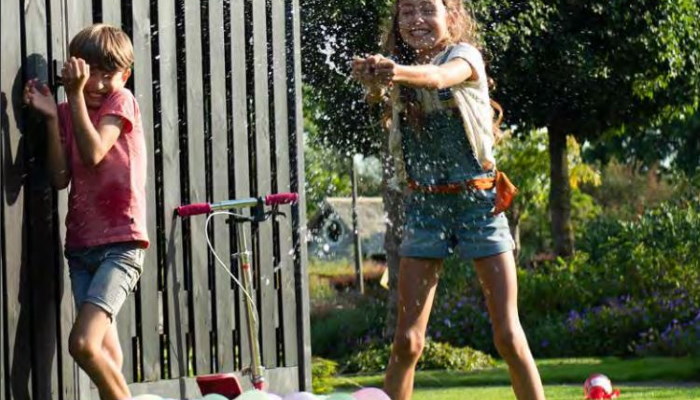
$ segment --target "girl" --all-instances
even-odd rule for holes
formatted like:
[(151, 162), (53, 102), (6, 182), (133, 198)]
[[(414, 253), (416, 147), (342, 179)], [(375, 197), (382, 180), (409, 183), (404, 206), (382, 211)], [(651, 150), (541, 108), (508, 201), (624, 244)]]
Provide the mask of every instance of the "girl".
[(424, 347), (425, 333), (443, 259), (456, 251), (461, 257), (473, 260), (485, 297), (493, 329), (494, 341), (498, 351), (508, 364), (514, 392), (518, 399), (544, 399), (542, 384), (518, 316), (516, 270), (513, 254), (513, 243), (503, 211), (508, 205), (514, 189), (500, 172), (496, 171), (492, 149), (495, 139), (492, 108), (490, 104), (485, 66), (480, 52), (472, 45), (475, 35), (475, 23), (468, 15), (461, 0), (397, 0), (382, 48), (391, 58), (380, 55), (354, 59), (353, 76), (367, 88), (367, 102), (377, 103), (385, 99), (391, 108), (389, 147), (394, 156), (398, 181), (406, 184), (406, 223), (399, 253), (401, 257), (398, 290), (398, 322), (385, 382), (385, 391), (395, 400), (411, 400), (415, 367)]

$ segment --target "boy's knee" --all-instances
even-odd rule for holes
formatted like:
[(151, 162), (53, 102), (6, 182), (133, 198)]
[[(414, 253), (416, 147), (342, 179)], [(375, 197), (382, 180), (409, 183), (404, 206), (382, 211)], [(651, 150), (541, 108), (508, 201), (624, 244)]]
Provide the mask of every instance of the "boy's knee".
[(101, 351), (101, 346), (91, 342), (88, 338), (82, 335), (75, 334), (71, 334), (69, 341), (69, 352), (74, 359), (79, 362), (86, 361), (94, 358), (97, 352)]
[(425, 345), (425, 334), (423, 334), (414, 329), (409, 329), (403, 332), (398, 332), (394, 341), (394, 354), (403, 360), (417, 361), (421, 355)]

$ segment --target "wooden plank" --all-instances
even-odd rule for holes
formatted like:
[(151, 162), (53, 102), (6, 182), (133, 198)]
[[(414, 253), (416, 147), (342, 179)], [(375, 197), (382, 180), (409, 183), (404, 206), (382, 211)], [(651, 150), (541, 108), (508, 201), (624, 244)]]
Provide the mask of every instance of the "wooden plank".
[[(254, 76), (254, 126), (256, 191), (256, 195), (268, 195), (271, 191), (270, 145), (268, 79), (266, 9), (264, 1), (253, 1), (252, 7), (253, 29), (253, 56), (252, 65)], [(258, 225), (258, 235), (254, 239), (254, 244), (257, 274), (257, 294), (262, 362), (265, 367), (276, 367), (276, 347), (275, 314), (276, 295), (274, 289), (272, 235), (272, 225), (266, 222)]]
[[(23, 135), (27, 163), (25, 167), (25, 238), (26, 255), (22, 266), (26, 272), (27, 280), (19, 291), (27, 294), (20, 319), (26, 314), (29, 319), (31, 335), (22, 335), (30, 344), (32, 357), (23, 357), (31, 363), (31, 377), (32, 399), (51, 399), (57, 394), (59, 378), (55, 366), (57, 321), (59, 317), (56, 313), (57, 289), (57, 280), (55, 274), (55, 252), (50, 251), (51, 244), (58, 245), (53, 239), (53, 194), (44, 165), (46, 144), (45, 137), (45, 125), (42, 119), (33, 118), (34, 114), (28, 112), (24, 114)], [(48, 82), (48, 52), (49, 38), (46, 2), (25, 4), (22, 36), (25, 40), (24, 79), (37, 78), (44, 82)], [(29, 374), (15, 369), (12, 375), (30, 378)]]
[(153, 93), (150, 3), (136, 0), (132, 4), (133, 26), (133, 41), (135, 58), (134, 83), (135, 95), (139, 104), (148, 152), (146, 201), (148, 209), (147, 218), (148, 235), (151, 243), (151, 248), (147, 251), (142, 276), (140, 280), (137, 301), (140, 311), (139, 322), (140, 330), (137, 334), (140, 340), (140, 349), (141, 381), (153, 381), (160, 378), (160, 349), (159, 324), (160, 318), (158, 276), (159, 263), (157, 246), (162, 244), (157, 242), (156, 210), (158, 206), (156, 199), (156, 186), (154, 120), (153, 115), (155, 106)]
[(180, 203), (180, 164), (178, 100), (177, 84), (178, 80), (178, 62), (176, 18), (175, 2), (168, 0), (158, 0), (158, 31), (160, 91), (160, 112), (162, 135), (162, 180), (164, 225), (163, 229), (165, 252), (165, 287), (163, 296), (165, 319), (165, 332), (167, 339), (165, 350), (169, 367), (165, 372), (166, 377), (173, 378), (187, 375), (186, 330), (187, 305), (184, 296), (184, 273), (182, 255), (182, 227), (180, 221), (174, 218), (173, 211)]
[(20, 322), (29, 322), (27, 318), (22, 319), (23, 307), (27, 308), (24, 312), (28, 311), (29, 305), (25, 302), (26, 292), (19, 291), (23, 282), (24, 240), (24, 214), (25, 192), (23, 185), (24, 163), (24, 147), (22, 134), (18, 128), (22, 117), (20, 113), (21, 105), (22, 76), (21, 65), (21, 41), (16, 39), (21, 37), (21, 25), (22, 11), (19, 7), (19, 3), (4, 3), (2, 14), (3, 19), (0, 28), (0, 38), (16, 38), (2, 42), (2, 65), (0, 69), (0, 89), (7, 103), (2, 112), (4, 121), (2, 134), (3, 148), (4, 175), (3, 200), (2, 205), (4, 217), (4, 247), (3, 252), (4, 262), (6, 311), (4, 318), (7, 334), (6, 338), (7, 350), (5, 365), (10, 368), (8, 372), (9, 380), (8, 384), (12, 388), (9, 399), (18, 398), (22, 396), (31, 396), (29, 389), (29, 370), (31, 366), (26, 356), (29, 352), (28, 343), (22, 339), (29, 326), (20, 326)]
[[(230, 165), (234, 174), (234, 189), (230, 197), (248, 197), (250, 193), (250, 175), (247, 122), (247, 105), (246, 88), (247, 84), (246, 65), (246, 20), (251, 16), (246, 14), (244, 0), (231, 0), (230, 5), (231, 39), (231, 50), (232, 79), (230, 91), (232, 104), (233, 145), (232, 158)], [(234, 287), (238, 300), (236, 307), (236, 312), (238, 340), (239, 366), (246, 367), (250, 365), (249, 339), (247, 333), (247, 325), (244, 315), (244, 296), (239, 287)], [(240, 279), (240, 265), (236, 259), (234, 274)], [(246, 237), (250, 238), (250, 227), (246, 223), (244, 230)], [(235, 244), (235, 250), (240, 251)]]
[[(284, 2), (273, 1), (271, 14), (272, 26), (272, 38), (274, 94), (275, 158), (277, 186), (277, 191), (282, 192), (291, 191), (290, 169), (290, 159), (287, 99), (287, 75), (285, 13)], [(277, 226), (279, 249), (279, 253), (276, 260), (277, 278), (279, 284), (278, 299), (280, 314), (280, 327), (282, 335), (284, 355), (282, 366), (292, 366), (297, 365), (296, 305), (293, 256), (292, 247), (292, 229), (291, 206), (285, 206), (280, 208), (286, 214), (287, 218), (278, 219)]]
[[(91, 3), (78, 0), (64, 0), (61, 15), (65, 22), (65, 51), (63, 62), (69, 58), (68, 45), (70, 41), (79, 31), (92, 24), (93, 20)], [(87, 374), (74, 363), (72, 358), (69, 354), (64, 363), (66, 370), (72, 370), (74, 378), (72, 388), (73, 386), (72, 398), (84, 399), (89, 398), (90, 388), (92, 384)], [(74, 307), (74, 301), (71, 289), (64, 289), (64, 295), (62, 302), (62, 308), (64, 312), (70, 309), (67, 315), (63, 313), (61, 321), (61, 330), (66, 347), (69, 335), (77, 313)], [(67, 214), (68, 190), (62, 190), (59, 195), (59, 216), (62, 238), (65, 239), (65, 218)], [(64, 283), (70, 288), (70, 280), (67, 262), (65, 263), (64, 276)], [(70, 296), (65, 296), (66, 291)], [(63, 66), (59, 64), (59, 70)], [(64, 102), (65, 97), (61, 97)]]
[[(222, 2), (216, 1), (209, 1), (209, 45), (211, 104), (210, 113), (211, 128), (213, 189), (212, 198), (216, 201), (229, 198), (229, 179), (228, 156), (229, 158), (227, 114), (226, 60), (220, 56), (225, 53), (224, 11)], [(234, 369), (234, 353), (233, 333), (235, 328), (234, 321), (234, 294), (230, 283), (231, 279), (226, 271), (218, 265), (213, 269), (216, 296), (213, 297), (216, 310), (215, 316), (216, 326), (216, 350), (217, 358), (216, 370), (228, 372)], [(214, 237), (215, 249), (226, 268), (231, 269), (229, 228), (223, 218), (219, 218), (214, 224)]]
[(122, 26), (121, 4), (121, 0), (102, 0), (102, 22), (118, 27)]
[[(205, 143), (203, 99), (202, 34), (200, 6), (199, 2), (185, 2), (185, 36), (187, 104), (187, 135), (189, 166), (189, 203), (206, 202), (206, 163), (204, 143)], [(209, 282), (208, 275), (208, 251), (206, 242), (203, 217), (191, 219), (191, 288), (190, 299), (193, 309), (190, 315), (195, 319), (189, 323), (193, 327), (194, 347), (194, 361), (195, 375), (210, 372), (211, 349), (210, 342), (211, 322)]]
[[(123, 361), (122, 372), (127, 382), (132, 382), (135, 380), (134, 371), (135, 365), (133, 344), (133, 340), (135, 336), (135, 318), (136, 308), (134, 296), (129, 295), (127, 298), (117, 316), (116, 324), (123, 355)], [(102, 22), (121, 28), (121, 23), (122, 19), (121, 12), (121, 6), (119, 2), (114, 0), (102, 0), (101, 9)]]
[[(58, 217), (59, 213), (53, 213), (50, 218), (52, 234), (50, 240), (56, 246), (51, 253), (52, 276), (54, 280), (54, 302), (58, 303), (54, 309), (58, 314), (54, 323), (56, 325), (54, 329), (56, 348), (52, 368), (56, 373), (52, 375), (52, 379), (57, 379), (52, 384), (51, 398), (62, 398), (67, 389), (72, 389), (74, 380), (73, 369), (63, 369), (64, 364), (71, 359), (67, 349), (67, 333), (63, 331), (64, 317), (64, 300), (66, 292), (70, 293), (70, 282), (64, 281), (63, 245), (62, 237), (59, 233), (64, 225), (63, 220)], [(62, 13), (63, 4), (62, 0), (48, 0), (47, 4), (46, 15), (49, 27), (47, 44), (48, 82), (55, 88), (54, 77), (60, 63), (54, 61), (58, 59), (63, 60), (65, 37), (65, 22)], [(65, 211), (65, 200), (61, 209), (61, 197), (54, 192), (51, 196), (54, 209)], [(73, 316), (72, 300), (68, 300), (68, 305), (72, 307), (67, 310), (69, 318)]]
[(310, 310), (308, 286), (307, 253), (304, 230), (306, 225), (304, 186), (303, 126), (301, 76), (301, 48), (300, 11), (299, 0), (287, 0), (287, 31), (288, 43), (287, 63), (294, 66), (288, 69), (288, 81), (291, 90), (288, 91), (288, 101), (291, 157), (290, 155), (290, 170), (292, 170), (292, 190), (298, 192), (300, 197), (298, 205), (293, 207), (293, 232), (295, 251), (295, 276), (297, 308), (297, 327), (299, 379), (299, 390), (311, 390), (311, 382)]

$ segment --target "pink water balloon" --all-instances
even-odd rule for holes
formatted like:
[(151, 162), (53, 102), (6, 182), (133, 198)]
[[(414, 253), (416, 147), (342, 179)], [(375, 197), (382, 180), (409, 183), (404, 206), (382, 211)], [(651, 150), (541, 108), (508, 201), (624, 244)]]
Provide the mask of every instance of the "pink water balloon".
[(352, 396), (357, 400), (391, 400), (391, 398), (383, 391), (379, 389), (375, 388), (363, 388), (353, 393)]

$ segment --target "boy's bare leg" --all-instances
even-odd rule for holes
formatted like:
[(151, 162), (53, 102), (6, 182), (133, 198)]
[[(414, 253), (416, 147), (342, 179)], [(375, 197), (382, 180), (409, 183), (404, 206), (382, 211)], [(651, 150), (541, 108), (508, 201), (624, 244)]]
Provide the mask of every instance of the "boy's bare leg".
[(105, 353), (112, 361), (118, 370), (121, 371), (123, 364), (123, 354), (121, 346), (119, 340), (118, 333), (116, 325), (116, 321), (112, 321), (109, 328), (106, 333), (103, 342), (103, 346), (102, 348)]
[(112, 324), (109, 315), (98, 306), (85, 302), (81, 307), (77, 318), (70, 335), (69, 342), (69, 349), (70, 353), (79, 365), (90, 377), (97, 387), (102, 400), (123, 400), (131, 397), (127, 384), (121, 372), (117, 367), (111, 357), (107, 356), (103, 348), (104, 339)]
[(442, 260), (432, 259), (402, 258), (400, 264), (397, 310), (397, 325), (391, 355), (383, 387), (392, 400), (410, 400), (412, 397), (415, 369), (417, 363), (423, 350), (426, 330), (437, 284), (439, 279), (438, 274), (442, 265)]
[(474, 260), (477, 272), (485, 297), (493, 328), (494, 342), (499, 353), (504, 359), (508, 365), (514, 392), (518, 400), (541, 400), (545, 398), (540, 376), (528, 345), (527, 340), (519, 320), (517, 304), (517, 279), (515, 262), (511, 251), (497, 255)]

